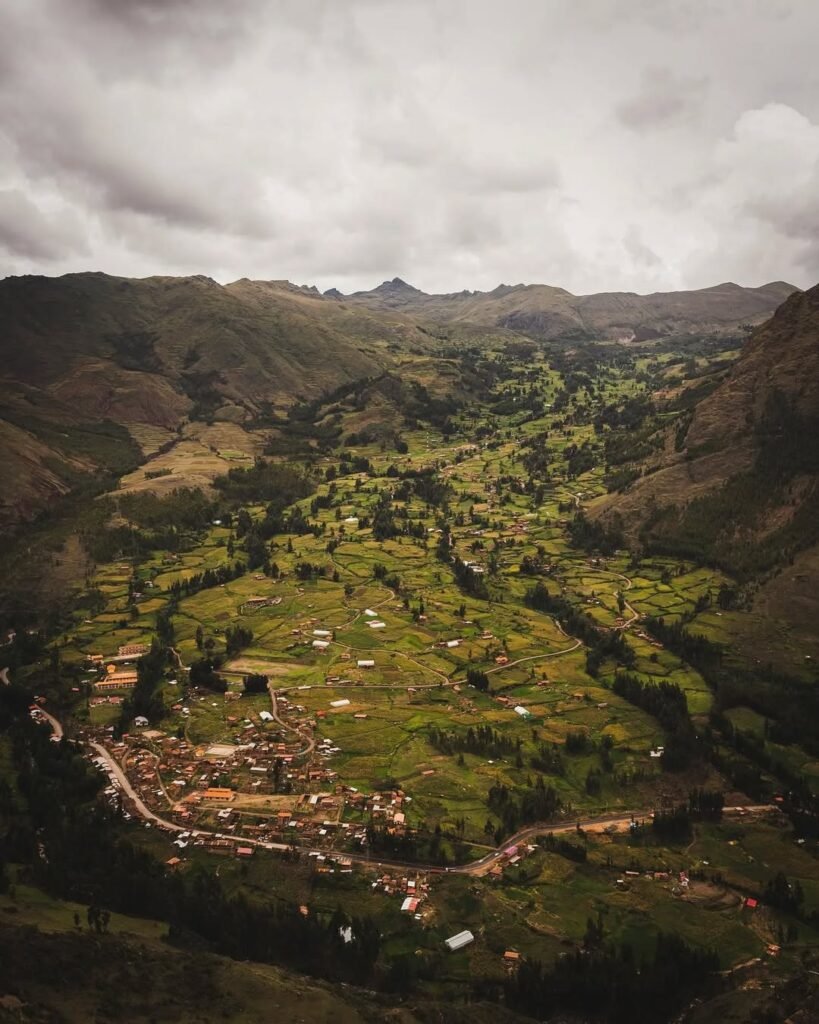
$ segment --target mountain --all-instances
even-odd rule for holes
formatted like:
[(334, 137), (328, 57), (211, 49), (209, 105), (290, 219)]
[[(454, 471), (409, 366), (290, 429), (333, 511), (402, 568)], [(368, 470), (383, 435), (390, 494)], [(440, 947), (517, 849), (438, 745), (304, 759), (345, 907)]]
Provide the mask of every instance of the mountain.
[(606, 522), (617, 518), (631, 536), (640, 536), (649, 550), (705, 560), (723, 567), (740, 583), (745, 599), (759, 613), (757, 623), (761, 635), (778, 619), (815, 638), (819, 619), (819, 591), (814, 584), (819, 563), (819, 372), (819, 290), (818, 286), (789, 297), (768, 321), (754, 331), (737, 360), (719, 384), (659, 434), (659, 452), (632, 465), (637, 478), (623, 493), (610, 495), (595, 504), (593, 515)]
[(242, 424), (270, 404), (282, 410), (301, 397), (312, 398), (343, 383), (378, 373), (394, 364), (397, 351), (431, 349), (429, 337), (400, 315), (380, 316), (362, 307), (351, 308), (322, 297), (316, 290), (279, 282), (237, 281), (225, 287), (206, 277), (128, 279), (90, 272), (53, 279), (42, 277), (10, 278), (0, 282), (0, 354), (2, 358), (2, 390), (0, 394), (0, 452), (8, 485), (0, 499), (0, 524), (29, 517), (53, 498), (74, 488), (78, 476), (101, 471), (120, 475), (143, 460), (134, 438), (153, 432), (162, 441), (188, 419), (214, 419)]
[[(26, 519), (94, 473), (117, 477), (133, 469), (184, 431), (192, 460), (199, 462), (205, 480), (225, 467), (202, 466), (216, 447), (255, 453), (266, 443), (260, 437), (247, 444), (245, 426), (286, 411), (298, 400), (312, 400), (350, 382), (396, 370), (408, 358), (440, 358), (443, 338), (450, 345), (514, 338), (516, 332), (540, 338), (639, 338), (682, 331), (733, 330), (770, 312), (793, 287), (779, 282), (751, 290), (728, 284), (701, 291), (645, 296), (618, 293), (577, 297), (562, 289), (539, 285), (501, 286), (493, 291), (431, 296), (395, 277), (370, 291), (347, 296), (285, 281), (239, 280), (224, 286), (205, 276), (132, 279), (83, 272), (54, 279), (30, 276), (0, 281), (0, 354), (2, 361), (0, 400), (0, 456), (11, 484), (0, 497), (0, 526)], [(224, 429), (218, 439), (191, 438), (190, 423), (214, 422), (234, 425), (230, 437)], [(422, 368), (422, 383), (444, 379), (451, 369), (441, 364)]]
[(429, 295), (396, 278), (370, 291), (353, 293), (344, 300), (350, 305), (382, 311), (392, 310), (444, 323), (465, 321), (486, 326), (502, 327), (544, 339), (578, 340), (604, 337), (633, 340), (687, 333), (734, 329), (745, 323), (755, 323), (765, 318), (796, 289), (785, 282), (773, 282), (758, 288), (744, 288), (730, 282), (701, 290), (638, 295), (634, 293), (606, 293), (576, 296), (563, 289), (544, 285), (501, 285), (489, 292), (463, 292), (441, 295)]
[(100, 394), (100, 372), (118, 389), (139, 383), (145, 408), (130, 399), (127, 417), (155, 422), (160, 411), (151, 407), (152, 396), (163, 380), (187, 397), (163, 418), (173, 422), (210, 382), (223, 398), (248, 406), (259, 400), (288, 400), (288, 396), (316, 394), (342, 380), (360, 377), (387, 364), (389, 345), (424, 344), (424, 337), (411, 326), (393, 317), (389, 323), (360, 308), (350, 309), (322, 298), (316, 290), (281, 282), (255, 282), (244, 279), (223, 287), (207, 277), (127, 279), (98, 274), (75, 274), (56, 279), (37, 277), (11, 278), (0, 283), (0, 331), (5, 376), (54, 391), (62, 400), (81, 401), (94, 415), (106, 415), (115, 397)]

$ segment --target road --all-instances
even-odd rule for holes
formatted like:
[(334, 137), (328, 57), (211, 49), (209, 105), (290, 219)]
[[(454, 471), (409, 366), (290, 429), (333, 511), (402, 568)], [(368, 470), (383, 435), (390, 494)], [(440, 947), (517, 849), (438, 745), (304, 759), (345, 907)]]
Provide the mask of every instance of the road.
[(64, 735), (63, 725), (56, 718), (40, 706), (40, 712), (44, 718), (48, 721), (51, 727), (54, 737), (61, 740)]
[(305, 746), (296, 752), (292, 756), (299, 757), (310, 754), (316, 746), (316, 742), (313, 736), (307, 736), (296, 727), (284, 722), (278, 715), (278, 708), (276, 691), (272, 683), (268, 683), (268, 688), (271, 699), (272, 716), (275, 722), (284, 730), (296, 734), (305, 742)]
[(554, 652), (524, 657), (507, 663), (507, 664), (487, 669), (485, 674), (488, 675), (507, 670), (521, 664), (536, 661), (553, 659), (575, 651), (582, 645), (582, 641), (578, 639), (571, 646)]
[(184, 664), (182, 660), (181, 656), (177, 650), (172, 645), (169, 649), (175, 658), (178, 667), (180, 671), (188, 671), (189, 667)]
[[(591, 572), (616, 577), (625, 582), (624, 590), (630, 590), (633, 586), (633, 582), (629, 577), (624, 574), (614, 570), (591, 567), (586, 567), (583, 572)], [(624, 597), (624, 607), (630, 614), (630, 618), (626, 620), (623, 624), (615, 628), (621, 631), (627, 629), (640, 618), (640, 613), (637, 612)]]
[[(526, 827), (480, 858), (467, 864), (445, 867), (435, 864), (384, 859), (368, 854), (340, 852), (336, 855), (347, 858), (351, 863), (372, 867), (405, 869), (439, 874), (450, 873), (474, 876), (483, 875), (504, 857), (504, 852), (511, 846), (530, 842), (544, 835), (573, 833), (580, 829), (593, 832), (611, 828), (628, 828), (632, 820), (648, 819), (652, 811), (621, 811), (565, 822), (535, 823)], [(109, 772), (117, 781), (136, 815), (151, 824), (173, 833), (189, 832), (193, 837), (223, 835), (212, 830), (191, 828), (166, 819), (152, 811), (144, 802), (113, 755), (101, 744), (89, 740), (89, 746), (105, 763)], [(292, 845), (242, 837), (241, 844), (267, 850), (284, 852), (292, 849)], [(735, 815), (777, 809), (771, 805), (747, 805), (742, 807), (729, 807), (724, 809), (724, 814)], [(62, 724), (48, 712), (43, 712), (57, 737), (63, 738)], [(327, 849), (297, 847), (302, 855), (319, 854), (327, 856)]]
[[(639, 816), (637, 812), (621, 812), (599, 815), (567, 823), (543, 823), (531, 825), (505, 840), (501, 846), (492, 850), (477, 860), (464, 865), (443, 868), (439, 865), (382, 859), (367, 854), (339, 853), (353, 863), (390, 868), (403, 868), (441, 873), (454, 873), (470, 875), (482, 875), (504, 856), (504, 851), (512, 845), (530, 841), (538, 836), (553, 833), (557, 834), (576, 831), (578, 824), (582, 829), (591, 830), (612, 826), (627, 827), (633, 817)], [(123, 792), (127, 796), (138, 816), (144, 820), (172, 832), (189, 832), (193, 835), (217, 835), (214, 831), (186, 827), (162, 817), (147, 807), (112, 754), (102, 744), (92, 741), (88, 744), (99, 757), (104, 760), (110, 772), (118, 781)], [(241, 844), (276, 851), (285, 851), (292, 848), (287, 844), (242, 837)], [(312, 849), (299, 847), (302, 854), (319, 853), (326, 855), (328, 851), (321, 848)], [(52, 716), (47, 716), (52, 723), (57, 722)]]
[(160, 817), (147, 807), (131, 784), (126, 774), (115, 759), (105, 747), (94, 741), (89, 741), (89, 745), (99, 757), (105, 761), (110, 775), (114, 776), (119, 783), (123, 792), (130, 800), (137, 815), (147, 821), (174, 832), (188, 831), (184, 827)]

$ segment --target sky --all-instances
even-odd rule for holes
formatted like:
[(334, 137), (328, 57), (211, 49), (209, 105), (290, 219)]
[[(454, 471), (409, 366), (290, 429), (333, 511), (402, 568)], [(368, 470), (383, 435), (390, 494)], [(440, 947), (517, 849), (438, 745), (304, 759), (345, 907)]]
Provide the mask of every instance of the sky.
[(429, 292), (448, 292), (524, 282), (559, 285), (579, 294), (608, 290), (650, 291), (703, 287), (731, 280), (749, 287), (780, 279), (805, 288), (819, 281), (819, 4), (811, 0), (135, 0), (4, 0), (0, 6), (0, 276), (99, 270), (118, 275), (205, 274), (225, 283), (238, 278), (282, 279), (350, 292), (398, 276)]

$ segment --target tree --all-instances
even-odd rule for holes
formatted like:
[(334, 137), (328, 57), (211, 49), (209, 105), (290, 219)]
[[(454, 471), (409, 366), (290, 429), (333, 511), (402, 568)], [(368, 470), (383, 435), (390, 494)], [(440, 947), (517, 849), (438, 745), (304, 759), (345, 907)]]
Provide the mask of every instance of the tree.
[(467, 669), (467, 684), (482, 692), (486, 692), (489, 687), (489, 680), (487, 675), (484, 671), (473, 668)]
[(205, 657), (191, 663), (189, 676), (191, 685), (204, 687), (211, 690), (224, 693), (227, 689), (227, 683), (216, 671), (218, 664), (217, 660)]
[(264, 693), (268, 687), (269, 677), (264, 674), (256, 674), (252, 673), (245, 676), (243, 682), (244, 692), (247, 694), (253, 694)]

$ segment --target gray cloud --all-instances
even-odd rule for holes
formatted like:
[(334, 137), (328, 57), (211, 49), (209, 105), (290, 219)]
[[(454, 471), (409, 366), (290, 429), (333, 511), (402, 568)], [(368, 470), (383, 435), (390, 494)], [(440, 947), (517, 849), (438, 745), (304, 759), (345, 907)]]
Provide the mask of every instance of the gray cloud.
[(9, 257), (49, 263), (67, 256), (87, 256), (88, 252), (82, 233), (82, 228), (72, 214), (61, 211), (46, 213), (33, 203), (24, 193), (17, 189), (0, 189), (0, 247)]
[(662, 259), (643, 241), (638, 225), (630, 225), (623, 239), (624, 249), (637, 265), (648, 268), (656, 268), (662, 265)]
[(580, 292), (704, 286), (729, 277), (751, 285), (782, 277), (806, 286), (817, 278), (819, 70), (812, 51), (819, 28), (819, 7), (796, 0), (748, 0), (739, 19), (731, 0), (503, 0), (345, 0), (75, 0), (6, 0), (0, 9), (0, 227), (8, 273), (60, 272), (91, 268), (123, 274), (203, 272), (224, 281), (244, 276), (293, 279), (351, 290), (397, 274), (431, 291), (494, 286), (502, 280), (546, 281)]
[(617, 105), (615, 112), (624, 125), (636, 130), (641, 130), (661, 126), (688, 116), (693, 116), (702, 103), (706, 86), (705, 80), (681, 77), (677, 77), (665, 67), (650, 67), (643, 70), (637, 92)]

